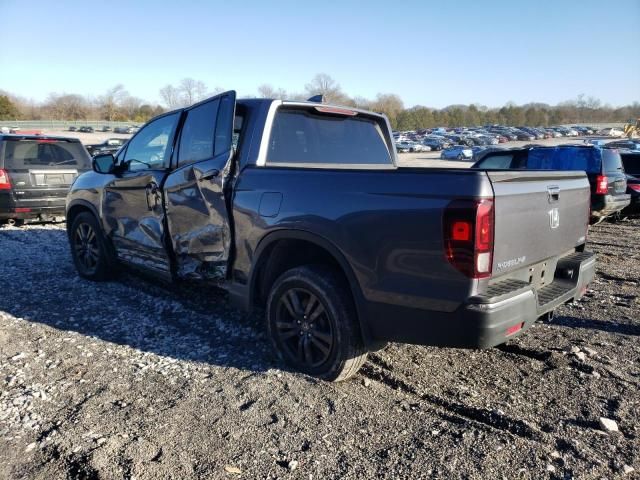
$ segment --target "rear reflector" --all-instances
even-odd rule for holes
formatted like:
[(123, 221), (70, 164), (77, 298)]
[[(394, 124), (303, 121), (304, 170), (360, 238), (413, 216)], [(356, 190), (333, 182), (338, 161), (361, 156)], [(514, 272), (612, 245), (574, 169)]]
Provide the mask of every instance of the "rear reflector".
[(31, 211), (31, 209), (29, 208), (21, 207), (17, 207), (19, 208), (15, 208), (14, 211), (16, 213), (27, 213)]
[(0, 169), (0, 190), (7, 190), (11, 189), (11, 183), (8, 174), (4, 169)]
[(607, 177), (602, 175), (598, 175), (596, 179), (596, 194), (607, 194), (608, 192), (608, 179)]
[(633, 190), (637, 192), (640, 192), (640, 184), (629, 184), (628, 187)]
[(525, 323), (520, 323), (508, 328), (506, 331), (506, 336), (508, 336), (512, 335), (521, 330), (524, 324)]

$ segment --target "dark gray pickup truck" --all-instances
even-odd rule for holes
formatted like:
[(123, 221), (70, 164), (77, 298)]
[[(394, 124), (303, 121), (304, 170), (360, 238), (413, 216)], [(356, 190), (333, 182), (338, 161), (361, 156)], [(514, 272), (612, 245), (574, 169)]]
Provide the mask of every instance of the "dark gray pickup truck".
[(192, 279), (224, 287), (238, 305), (246, 309), (264, 307), (268, 333), (281, 357), (300, 371), (329, 380), (342, 380), (354, 374), (365, 360), (366, 352), (391, 341), (430, 345), (478, 348), (498, 345), (523, 332), (535, 320), (565, 302), (581, 297), (594, 275), (595, 257), (585, 249), (589, 209), (589, 184), (583, 172), (485, 170), (399, 168), (387, 118), (371, 112), (317, 103), (257, 99), (236, 100), (234, 92), (227, 92), (195, 105), (159, 116), (147, 123), (116, 156), (100, 154), (93, 159), (94, 171), (83, 174), (73, 184), (67, 198), (68, 235), (74, 262), (80, 275), (91, 280), (106, 280), (121, 263), (169, 281)]

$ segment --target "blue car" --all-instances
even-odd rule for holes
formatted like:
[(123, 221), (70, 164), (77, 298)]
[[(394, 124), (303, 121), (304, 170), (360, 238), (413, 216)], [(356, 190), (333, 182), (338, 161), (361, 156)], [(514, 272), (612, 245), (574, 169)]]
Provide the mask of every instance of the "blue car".
[(463, 145), (456, 145), (442, 150), (440, 157), (442, 159), (453, 159), (464, 160), (473, 158), (473, 152), (471, 148)]

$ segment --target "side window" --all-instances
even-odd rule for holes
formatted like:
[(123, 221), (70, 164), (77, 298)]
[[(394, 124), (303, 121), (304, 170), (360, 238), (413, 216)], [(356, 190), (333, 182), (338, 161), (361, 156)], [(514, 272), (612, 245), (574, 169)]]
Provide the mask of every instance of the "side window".
[(621, 158), (619, 153), (615, 150), (611, 150), (603, 149), (602, 153), (603, 157), (604, 169), (605, 173), (618, 173), (623, 170)]
[(135, 171), (149, 169), (164, 169), (168, 164), (168, 158), (171, 153), (171, 143), (180, 113), (176, 113), (162, 117), (151, 122), (144, 127), (128, 142), (128, 146), (124, 155), (123, 161), (129, 162), (129, 171)]
[(217, 99), (189, 110), (182, 130), (178, 155), (178, 167), (214, 157), (214, 142), (216, 127), (216, 120), (221, 99)]

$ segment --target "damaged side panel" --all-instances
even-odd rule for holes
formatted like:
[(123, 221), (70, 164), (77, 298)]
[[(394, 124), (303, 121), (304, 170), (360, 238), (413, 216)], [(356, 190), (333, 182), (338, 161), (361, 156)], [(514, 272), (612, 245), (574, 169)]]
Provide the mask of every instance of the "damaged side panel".
[(175, 273), (180, 278), (196, 279), (222, 282), (226, 277), (231, 241), (231, 230), (225, 193), (228, 180), (233, 172), (233, 156), (232, 139), (235, 111), (235, 91), (229, 91), (188, 108), (181, 130), (177, 147), (172, 163), (177, 167), (168, 175), (163, 187), (164, 199), (167, 218), (168, 234), (175, 257)]
[(157, 186), (162, 180), (162, 172), (149, 171), (126, 177), (115, 178), (105, 186), (104, 195), (103, 211), (106, 233), (111, 238), (119, 258), (131, 264), (154, 272), (167, 279), (171, 279), (170, 261), (164, 245), (164, 215), (160, 193), (153, 185)]
[[(223, 188), (224, 184), (224, 168), (216, 169), (222, 163), (220, 158), (189, 165), (177, 170), (168, 177), (164, 187), (167, 217), (172, 246), (176, 257), (176, 273), (178, 277), (194, 279), (221, 280), (225, 278), (231, 238), (229, 222)], [(206, 178), (217, 171), (221, 172), (211, 178)]]

